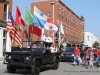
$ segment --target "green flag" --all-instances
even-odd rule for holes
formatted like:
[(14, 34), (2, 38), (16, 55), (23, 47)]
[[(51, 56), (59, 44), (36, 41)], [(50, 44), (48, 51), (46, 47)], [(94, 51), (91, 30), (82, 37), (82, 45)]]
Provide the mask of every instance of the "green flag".
[(26, 7), (25, 20), (25, 24), (28, 25), (33, 25), (33, 16), (29, 10), (26, 8), (28, 7)]

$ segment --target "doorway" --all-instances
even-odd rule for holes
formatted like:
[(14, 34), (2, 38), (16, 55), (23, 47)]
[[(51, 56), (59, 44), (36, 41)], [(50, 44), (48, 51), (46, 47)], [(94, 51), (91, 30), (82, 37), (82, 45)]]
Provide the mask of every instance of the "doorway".
[(6, 49), (6, 40), (7, 30), (5, 29), (3, 29), (3, 57), (5, 55)]

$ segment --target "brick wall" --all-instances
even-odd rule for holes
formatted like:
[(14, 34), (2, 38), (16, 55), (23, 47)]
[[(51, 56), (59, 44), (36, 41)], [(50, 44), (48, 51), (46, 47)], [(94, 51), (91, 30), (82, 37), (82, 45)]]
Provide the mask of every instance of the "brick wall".
[[(4, 18), (4, 0), (0, 0), (0, 20), (3, 20)], [(12, 11), (12, 0), (7, 0), (9, 2), (9, 6), (11, 13)]]

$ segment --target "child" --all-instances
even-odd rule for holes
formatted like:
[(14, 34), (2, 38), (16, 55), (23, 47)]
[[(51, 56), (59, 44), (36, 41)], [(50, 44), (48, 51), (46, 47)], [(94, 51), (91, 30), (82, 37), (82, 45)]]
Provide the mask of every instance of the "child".
[(93, 61), (94, 55), (92, 51), (91, 51), (89, 55), (89, 59), (87, 59), (88, 64), (87, 67), (88, 68), (94, 68)]

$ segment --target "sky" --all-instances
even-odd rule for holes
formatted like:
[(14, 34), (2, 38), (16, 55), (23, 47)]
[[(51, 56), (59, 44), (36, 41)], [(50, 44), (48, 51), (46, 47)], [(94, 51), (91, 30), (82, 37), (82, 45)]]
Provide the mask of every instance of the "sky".
[[(85, 20), (85, 25), (84, 23), (85, 29), (85, 31), (90, 32), (99, 37), (100, 39), (100, 27), (99, 29), (100, 25), (99, 27), (100, 23), (100, 0), (61, 0), (64, 4), (72, 10), (77, 16), (81, 17), (81, 14), (83, 16)], [(26, 5), (29, 10), (30, 8), (30, 3), (36, 1), (42, 1), (40, 0), (13, 0), (12, 14), (15, 18), (16, 6), (18, 6), (22, 14), (23, 20), (25, 17), (25, 15)]]

